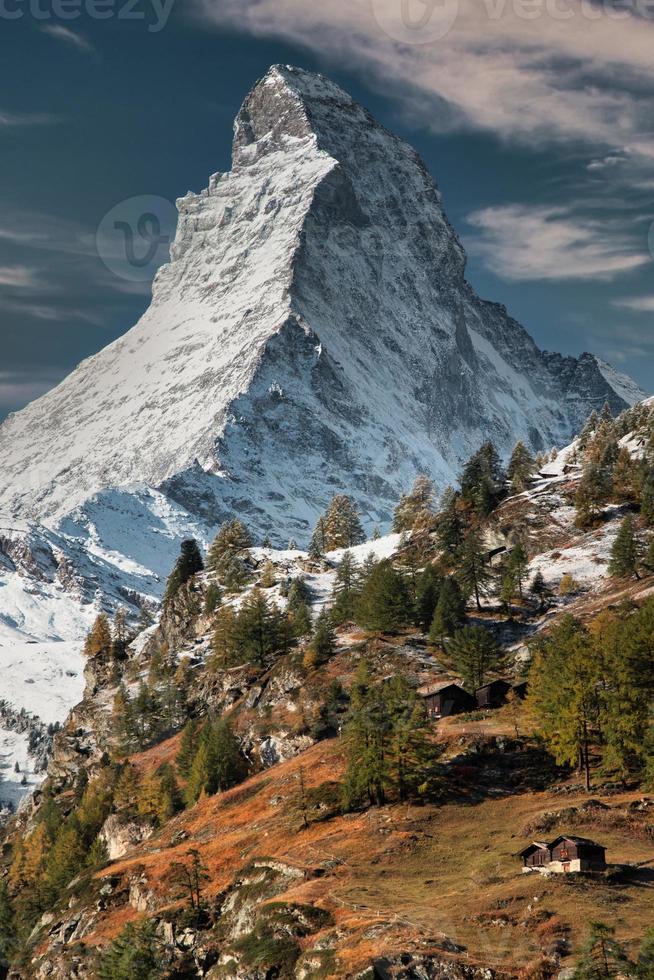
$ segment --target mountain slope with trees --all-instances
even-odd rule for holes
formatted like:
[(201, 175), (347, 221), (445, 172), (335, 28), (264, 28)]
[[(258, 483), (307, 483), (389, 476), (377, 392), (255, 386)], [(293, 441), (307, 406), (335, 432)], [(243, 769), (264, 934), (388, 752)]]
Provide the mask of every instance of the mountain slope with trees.
[[(492, 444), (484, 443), (463, 467), (458, 484), (439, 497), (425, 475), (397, 501), (393, 534), (361, 543), (356, 503), (338, 493), (318, 520), (310, 552), (254, 547), (246, 524), (230, 518), (207, 550), (186, 539), (168, 581), (161, 613), (153, 624), (99, 613), (85, 644), (87, 693), (57, 736), (44, 787), (5, 828), (0, 896), (0, 950), (12, 977), (159, 978), (359, 977), (367, 970), (415, 977), (551, 977), (572, 963), (584, 978), (604, 946), (624, 974), (649, 978), (652, 906), (654, 751), (654, 570), (649, 492), (654, 464), (654, 407), (647, 403), (613, 418), (608, 410), (590, 420), (577, 441), (562, 451), (534, 458), (518, 444), (505, 471)], [(561, 832), (596, 838), (608, 847), (609, 871), (593, 880), (526, 880), (515, 853), (532, 839)], [(502, 707), (431, 720), (423, 694), (443, 683), (458, 683), (469, 693), (497, 679), (528, 686), (524, 701), (513, 688)]]

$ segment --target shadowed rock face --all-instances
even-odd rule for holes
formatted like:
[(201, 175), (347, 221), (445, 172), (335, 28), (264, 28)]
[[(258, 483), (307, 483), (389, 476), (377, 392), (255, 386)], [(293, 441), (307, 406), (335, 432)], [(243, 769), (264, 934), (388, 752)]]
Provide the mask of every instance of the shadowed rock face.
[(280, 543), (291, 535), (301, 543), (333, 492), (346, 491), (356, 497), (367, 525), (386, 524), (395, 501), (419, 471), (429, 472), (441, 487), (452, 480), (462, 460), (490, 436), (504, 453), (520, 437), (537, 449), (567, 442), (592, 409), (608, 400), (616, 410), (641, 395), (633, 384), (588, 354), (578, 360), (543, 354), (503, 307), (481, 301), (464, 279), (465, 254), (443, 211), (439, 191), (414, 150), (375, 122), (370, 114), (327, 78), (277, 65), (250, 92), (236, 120), (232, 172), (212, 176), (207, 190), (179, 200), (179, 223), (170, 263), (157, 274), (151, 306), (132, 331), (78, 367), (61, 385), (0, 426), (0, 512), (49, 527), (48, 547), (56, 547), (58, 565), (66, 553), (94, 588), (155, 594), (183, 535), (205, 538), (228, 514), (242, 515), (257, 536), (269, 529)]

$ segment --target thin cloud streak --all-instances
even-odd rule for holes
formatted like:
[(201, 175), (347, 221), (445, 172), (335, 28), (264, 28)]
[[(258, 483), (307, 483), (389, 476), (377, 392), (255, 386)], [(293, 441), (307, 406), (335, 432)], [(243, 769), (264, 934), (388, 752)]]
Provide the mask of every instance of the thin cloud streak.
[(562, 209), (517, 205), (484, 208), (469, 215), (466, 221), (478, 231), (478, 236), (466, 242), (470, 253), (479, 257), (494, 274), (508, 281), (568, 280), (582, 279), (611, 280), (619, 275), (641, 267), (650, 260), (649, 255), (635, 250), (633, 244), (617, 230), (607, 229), (606, 224), (576, 215)]
[(62, 25), (56, 24), (51, 24), (41, 28), (42, 32), (64, 43), (75, 47), (79, 50), (88, 53), (94, 53), (96, 49), (84, 36)]
[(624, 298), (618, 299), (613, 301), (612, 305), (620, 309), (625, 309), (637, 312), (650, 313), (654, 312), (654, 296), (639, 296), (641, 297)]

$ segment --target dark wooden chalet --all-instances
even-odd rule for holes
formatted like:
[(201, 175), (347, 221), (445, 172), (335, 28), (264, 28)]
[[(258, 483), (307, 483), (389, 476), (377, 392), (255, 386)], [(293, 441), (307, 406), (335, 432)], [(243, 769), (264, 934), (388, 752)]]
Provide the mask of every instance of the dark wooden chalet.
[(474, 710), (476, 703), (474, 697), (458, 685), (452, 682), (443, 682), (420, 689), (419, 693), (423, 699), (428, 717), (434, 719), (438, 719), (456, 714)]
[(503, 680), (496, 680), (479, 688), (475, 692), (475, 696), (476, 704), (479, 709), (492, 709), (501, 707), (506, 701), (507, 695), (511, 688), (511, 684)]
[(562, 835), (549, 843), (534, 841), (520, 853), (524, 871), (544, 871), (552, 873), (601, 872), (606, 870), (605, 848), (592, 840), (571, 835)]
[(589, 839), (575, 836), (560, 836), (550, 843), (551, 864), (561, 864), (561, 870), (565, 872), (570, 871), (602, 871), (606, 870), (605, 847)]
[(544, 842), (535, 841), (519, 853), (523, 860), (523, 866), (526, 868), (538, 868), (545, 867), (549, 864), (551, 859), (549, 845)]

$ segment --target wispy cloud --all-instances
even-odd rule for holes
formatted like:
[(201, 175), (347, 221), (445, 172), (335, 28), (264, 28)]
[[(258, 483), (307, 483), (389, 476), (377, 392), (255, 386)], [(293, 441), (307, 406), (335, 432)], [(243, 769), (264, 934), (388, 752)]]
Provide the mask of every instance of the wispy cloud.
[[(204, 20), (262, 36), (274, 35), (305, 45), (349, 70), (361, 70), (372, 81), (402, 99), (406, 108), (433, 129), (467, 125), (528, 142), (572, 138), (614, 146), (617, 139), (634, 147), (634, 152), (651, 152), (654, 144), (651, 95), (654, 84), (654, 21), (632, 14), (629, 9), (612, 13), (607, 4), (594, 7), (586, 0), (566, 0), (562, 4), (530, 3), (530, 16), (524, 15), (525, 4), (504, 0), (446, 0), (455, 17), (447, 35), (430, 43), (429, 26), (414, 32), (416, 44), (399, 43), (393, 27), (401, 28), (401, 0), (332, 0), (321, 5), (294, 0), (194, 0)], [(416, 0), (409, 0), (409, 6), (420, 7)], [(555, 15), (563, 7), (565, 16)]]
[(50, 125), (54, 125), (62, 121), (62, 117), (55, 114), (43, 113), (17, 113), (4, 111), (0, 109), (0, 129), (4, 128), (8, 129), (13, 128)]
[(15, 288), (32, 288), (36, 285), (35, 270), (25, 266), (0, 266), (0, 286)]
[(650, 313), (654, 312), (654, 296), (639, 296), (635, 297), (624, 297), (613, 301), (612, 305), (620, 309), (625, 309), (637, 312)]
[(94, 53), (96, 48), (81, 34), (69, 28), (59, 24), (48, 24), (41, 28), (42, 32), (56, 39), (87, 53)]
[(468, 223), (478, 230), (478, 236), (466, 242), (471, 253), (480, 257), (486, 266), (499, 277), (510, 281), (591, 279), (610, 280), (621, 274), (635, 269), (650, 261), (649, 255), (636, 249), (627, 237), (605, 223), (583, 217), (561, 209), (520, 205), (484, 208), (467, 216)]

